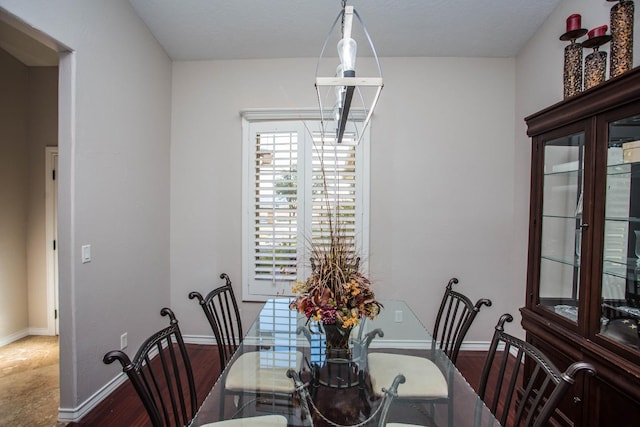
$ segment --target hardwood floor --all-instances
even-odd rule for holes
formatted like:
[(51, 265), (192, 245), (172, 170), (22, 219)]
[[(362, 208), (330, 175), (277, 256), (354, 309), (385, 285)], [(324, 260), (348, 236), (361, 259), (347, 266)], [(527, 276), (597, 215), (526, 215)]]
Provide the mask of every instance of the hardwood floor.
[[(70, 423), (67, 427), (120, 427), (124, 426), (135, 427), (141, 427), (152, 426), (142, 404), (130, 383), (127, 381), (86, 415), (78, 422)], [(209, 345), (203, 345), (187, 344), (196, 380), (198, 399), (198, 405), (202, 402), (220, 374), (220, 369), (216, 347)], [(462, 351), (458, 358), (458, 368), (473, 388), (477, 390), (486, 354), (485, 352)]]

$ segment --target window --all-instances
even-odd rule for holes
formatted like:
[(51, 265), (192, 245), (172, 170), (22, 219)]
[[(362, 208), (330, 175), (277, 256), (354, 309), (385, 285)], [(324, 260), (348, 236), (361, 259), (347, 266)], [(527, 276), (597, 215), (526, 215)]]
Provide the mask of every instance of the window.
[[(263, 301), (275, 295), (291, 295), (291, 286), (298, 280), (303, 280), (310, 274), (309, 245), (312, 240), (316, 244), (322, 241), (328, 215), (327, 205), (339, 213), (342, 229), (354, 239), (364, 260), (368, 251), (368, 218), (365, 214), (369, 202), (368, 165), (368, 130), (358, 146), (333, 143), (326, 134), (323, 141), (319, 120), (308, 119), (284, 120), (277, 114), (264, 118), (263, 114), (246, 112), (243, 116), (243, 300)], [(324, 166), (324, 181), (320, 166)]]

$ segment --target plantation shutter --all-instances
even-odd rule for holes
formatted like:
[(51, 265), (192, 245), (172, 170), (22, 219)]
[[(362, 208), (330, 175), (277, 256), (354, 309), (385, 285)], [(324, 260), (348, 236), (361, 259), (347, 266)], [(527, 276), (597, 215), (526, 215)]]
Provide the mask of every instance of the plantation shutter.
[[(273, 296), (290, 296), (295, 280), (304, 281), (310, 273), (310, 241), (316, 245), (329, 242), (329, 215), (334, 221), (338, 212), (340, 230), (356, 244), (360, 255), (365, 257), (368, 246), (368, 219), (363, 213), (368, 202), (368, 130), (358, 147), (344, 143), (337, 145), (329, 137), (322, 138), (319, 121), (248, 120), (243, 120), (243, 217), (242, 270), (243, 301), (264, 301)], [(322, 179), (322, 164), (325, 171), (325, 180)]]
[(298, 212), (298, 131), (284, 131), (282, 132), (259, 132), (255, 133), (254, 200), (253, 239), (253, 271), (255, 280), (275, 282), (296, 280), (297, 272), (297, 239), (299, 231)]
[[(321, 132), (313, 132), (314, 147), (312, 154), (312, 184), (311, 193), (312, 217), (311, 222), (313, 241), (315, 245), (329, 245), (329, 227), (341, 231), (348, 241), (356, 242), (356, 231), (359, 227), (358, 191), (357, 154), (355, 145), (334, 144), (332, 138), (325, 136), (323, 140)], [(344, 139), (349, 139), (346, 133)], [(322, 168), (325, 172), (323, 179)]]

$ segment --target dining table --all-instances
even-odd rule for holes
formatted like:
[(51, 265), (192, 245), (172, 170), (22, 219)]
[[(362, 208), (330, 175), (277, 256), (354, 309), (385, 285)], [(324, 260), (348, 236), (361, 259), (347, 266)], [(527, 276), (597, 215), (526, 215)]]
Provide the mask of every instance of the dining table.
[[(191, 424), (196, 427), (221, 420), (273, 414), (284, 414), (290, 427), (307, 426), (350, 426), (379, 425), (377, 417), (384, 394), (383, 389), (392, 386), (377, 384), (367, 374), (367, 356), (375, 351), (429, 358), (436, 364), (448, 381), (448, 398), (441, 402), (392, 400), (386, 418), (387, 423), (404, 423), (420, 426), (492, 427), (500, 424), (465, 378), (434, 341), (432, 336), (405, 301), (395, 300), (381, 300), (383, 307), (376, 318), (363, 320), (352, 331), (348, 353), (350, 372), (357, 374), (357, 386), (350, 388), (333, 387), (330, 381), (318, 381), (319, 375), (336, 377), (344, 382), (344, 374), (326, 369), (333, 360), (326, 349), (325, 336), (317, 325), (298, 312), (290, 309), (291, 298), (281, 297), (267, 300), (245, 335), (240, 346), (204, 400)], [(234, 361), (250, 352), (257, 363), (244, 365), (242, 374), (253, 384), (261, 383), (261, 390), (246, 390), (241, 396), (227, 393), (227, 374)], [(310, 389), (311, 405), (305, 405), (312, 414), (304, 412), (291, 378), (286, 374), (289, 369), (294, 370)], [(404, 374), (402, 366), (397, 366), (397, 374)], [(421, 378), (426, 384), (430, 378)]]

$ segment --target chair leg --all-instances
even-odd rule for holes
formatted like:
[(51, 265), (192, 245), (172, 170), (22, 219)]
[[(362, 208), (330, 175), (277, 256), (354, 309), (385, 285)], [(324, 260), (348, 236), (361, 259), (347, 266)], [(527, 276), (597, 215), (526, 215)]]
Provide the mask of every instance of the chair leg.
[(220, 399), (219, 418), (219, 420), (224, 420), (224, 412), (225, 408), (226, 394), (224, 388), (225, 387), (222, 387)]
[[(454, 402), (455, 400), (453, 394), (453, 387), (451, 387), (449, 391), (449, 396), (446, 403), (447, 403), (448, 409), (448, 423), (449, 427), (453, 427), (454, 425)], [(453, 378), (451, 376), (450, 381), (453, 381)]]

